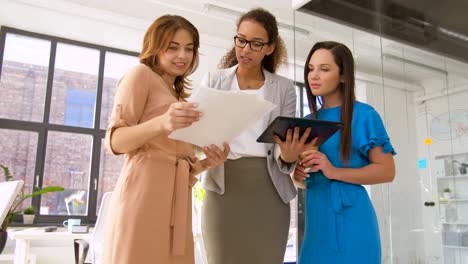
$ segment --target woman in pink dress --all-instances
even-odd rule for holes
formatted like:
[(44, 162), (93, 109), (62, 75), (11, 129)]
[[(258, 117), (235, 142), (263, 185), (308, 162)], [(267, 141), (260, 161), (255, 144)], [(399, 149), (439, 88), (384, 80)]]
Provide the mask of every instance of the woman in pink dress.
[(196, 103), (186, 102), (188, 81), (186, 77), (196, 69), (198, 61), (199, 35), (197, 29), (187, 20), (179, 16), (166, 15), (159, 18), (150, 26), (145, 35), (140, 60), (141, 64), (129, 70), (118, 83), (110, 125), (106, 134), (106, 147), (115, 154), (125, 154), (126, 159), (112, 197), (104, 244), (104, 264), (111, 264), (164, 264), (194, 264), (193, 239), (191, 227), (191, 188), (196, 181), (195, 175), (206, 169), (220, 165), (225, 161), (229, 150), (229, 145), (225, 144), (223, 150), (215, 146), (203, 147), (206, 159), (198, 160), (194, 155), (194, 145), (171, 139), (167, 136), (174, 130), (187, 127), (201, 118), (201, 113), (196, 109)]

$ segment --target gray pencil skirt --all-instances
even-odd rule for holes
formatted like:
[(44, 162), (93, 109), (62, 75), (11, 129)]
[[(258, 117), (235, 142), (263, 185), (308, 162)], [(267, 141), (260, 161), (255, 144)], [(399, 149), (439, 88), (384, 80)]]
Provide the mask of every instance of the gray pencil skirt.
[(282, 202), (272, 182), (267, 170), (266, 158), (250, 157), (225, 161), (225, 193), (221, 195), (210, 191), (206, 191), (203, 207), (202, 218), (202, 231), (209, 264), (282, 264), (284, 257), (288, 236), (290, 220), (290, 205)]

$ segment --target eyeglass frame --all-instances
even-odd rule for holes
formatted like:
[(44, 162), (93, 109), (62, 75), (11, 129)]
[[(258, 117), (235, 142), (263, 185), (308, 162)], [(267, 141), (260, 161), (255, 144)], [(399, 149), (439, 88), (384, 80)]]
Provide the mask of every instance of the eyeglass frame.
[[(265, 42), (265, 43), (260, 41), (254, 40), (250, 40), (250, 41), (242, 37), (238, 36), (234, 36), (234, 42), (235, 46), (239, 47), (240, 48), (245, 48), (247, 45), (248, 44), (250, 49), (254, 51), (261, 51), (265, 45), (269, 45), (272, 43), (270, 42)], [(253, 42), (262, 44), (262, 46), (257, 50), (253, 48), (251, 44)], [(245, 45), (243, 46), (241, 46), (237, 45), (236, 40), (237, 39), (241, 39), (245, 41)]]

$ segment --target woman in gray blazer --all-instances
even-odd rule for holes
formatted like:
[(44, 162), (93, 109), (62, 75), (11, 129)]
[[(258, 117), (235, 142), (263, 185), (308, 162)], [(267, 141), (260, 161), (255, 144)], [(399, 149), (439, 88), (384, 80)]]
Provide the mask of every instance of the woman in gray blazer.
[[(210, 169), (202, 178), (202, 184), (207, 191), (203, 205), (202, 220), (202, 230), (209, 264), (237, 264), (241, 263), (264, 264), (278, 264), (283, 262), (288, 237), (290, 218), (290, 202), (297, 194), (290, 176), (298, 155), (304, 147), (303, 140), (298, 138), (298, 133), (290, 131), (281, 148), (275, 144), (256, 143), (256, 139), (267, 126), (278, 116), (294, 116), (296, 107), (296, 93), (292, 81), (274, 74), (280, 64), (286, 60), (286, 50), (284, 44), (279, 36), (276, 18), (268, 11), (258, 8), (245, 13), (239, 20), (233, 48), (225, 55), (220, 64), (222, 70), (206, 74), (203, 80), (204, 85), (215, 89), (256, 94), (278, 106), (273, 111), (244, 132), (230, 143), (231, 149), (227, 160), (223, 165)], [(304, 139), (309, 135), (303, 134)]]

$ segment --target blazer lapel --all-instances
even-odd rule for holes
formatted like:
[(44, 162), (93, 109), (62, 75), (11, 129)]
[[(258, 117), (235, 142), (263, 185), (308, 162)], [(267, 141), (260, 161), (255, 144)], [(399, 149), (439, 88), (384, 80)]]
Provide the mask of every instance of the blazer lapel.
[(280, 96), (277, 82), (275, 79), (273, 74), (264, 69), (263, 70), (265, 78), (265, 85), (264, 90), (265, 88), (264, 96), (265, 100), (269, 101), (278, 106), (270, 112), (269, 117), (269, 122), (270, 124), (277, 115), (278, 115), (280, 100), (279, 96)]
[(225, 91), (229, 91), (231, 88), (236, 77), (236, 75), (237, 65), (227, 69), (226, 70), (220, 81), (221, 84), (223, 84), (219, 86), (219, 89)]

